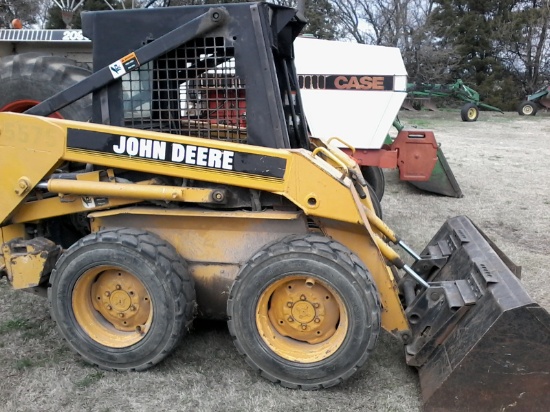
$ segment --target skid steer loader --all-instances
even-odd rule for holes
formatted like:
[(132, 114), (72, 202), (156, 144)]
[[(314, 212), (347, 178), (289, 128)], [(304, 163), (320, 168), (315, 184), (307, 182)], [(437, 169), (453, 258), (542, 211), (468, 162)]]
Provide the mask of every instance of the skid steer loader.
[[(262, 2), (164, 9), (94, 12), (83, 15), (84, 34), (93, 40), (94, 74), (24, 113), (0, 113), (0, 162), (4, 176), (0, 188), (1, 271), (15, 288), (46, 294), (61, 336), (88, 362), (106, 370), (142, 371), (162, 361), (186, 334), (196, 316), (227, 319), (230, 334), (247, 363), (269, 380), (290, 388), (310, 390), (330, 387), (343, 382), (367, 362), (382, 328), (403, 342), (407, 364), (418, 368), (426, 410), (503, 410), (514, 404), (517, 410), (544, 410), (550, 401), (550, 315), (527, 295), (519, 281), (519, 271), (466, 216), (449, 219), (419, 256), (377, 216), (358, 166), (331, 141), (309, 137), (293, 60), (293, 41), (306, 22), (292, 9)], [(46, 116), (87, 105), (92, 93), (92, 122), (71, 121)], [(408, 266), (389, 244), (397, 245), (416, 262)]]

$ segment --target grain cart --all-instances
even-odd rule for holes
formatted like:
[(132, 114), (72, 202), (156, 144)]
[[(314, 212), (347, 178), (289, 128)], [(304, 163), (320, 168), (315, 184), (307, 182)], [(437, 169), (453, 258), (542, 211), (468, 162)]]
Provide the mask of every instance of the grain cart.
[[(45, 293), (61, 335), (87, 362), (108, 370), (141, 371), (161, 362), (186, 334), (195, 316), (226, 319), (236, 347), (248, 364), (269, 380), (290, 388), (313, 390), (342, 383), (367, 362), (382, 328), (404, 343), (406, 363), (418, 368), (426, 410), (500, 410), (512, 404), (523, 410), (542, 410), (549, 402), (550, 315), (524, 292), (515, 266), (465, 216), (449, 219), (419, 255), (375, 215), (366, 184), (356, 163), (329, 141), (309, 137), (293, 61), (293, 41), (305, 23), (293, 9), (261, 2), (146, 10), (91, 12), (83, 15), (84, 34), (93, 40), (93, 75), (22, 113), (0, 113), (0, 161), (3, 177), (0, 187), (1, 269), (14, 288)], [(92, 122), (83, 122), (45, 117), (82, 103), (91, 92)], [(408, 266), (389, 244), (399, 246), (415, 262)]]

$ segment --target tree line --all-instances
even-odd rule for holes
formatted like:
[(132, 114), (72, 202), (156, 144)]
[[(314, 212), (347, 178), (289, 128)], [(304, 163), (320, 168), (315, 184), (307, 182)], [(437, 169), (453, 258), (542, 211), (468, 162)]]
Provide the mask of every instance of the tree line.
[[(309, 21), (305, 32), (324, 39), (353, 41), (361, 43), (397, 47), (401, 50), (408, 72), (410, 81), (428, 83), (448, 84), (460, 79), (479, 92), (486, 103), (508, 110), (513, 110), (518, 102), (544, 85), (550, 74), (549, 36), (550, 0), (308, 0), (305, 15)], [(0, 25), (6, 28), (14, 17), (20, 18), (26, 27), (66, 28), (58, 3), (72, 5), (81, 1), (27, 0), (0, 0)], [(138, 7), (158, 7), (224, 3), (213, 0), (85, 0), (74, 16), (70, 24), (74, 28), (80, 28), (79, 12), (83, 10), (102, 10)], [(296, 0), (273, 0), (277, 4), (295, 6)]]

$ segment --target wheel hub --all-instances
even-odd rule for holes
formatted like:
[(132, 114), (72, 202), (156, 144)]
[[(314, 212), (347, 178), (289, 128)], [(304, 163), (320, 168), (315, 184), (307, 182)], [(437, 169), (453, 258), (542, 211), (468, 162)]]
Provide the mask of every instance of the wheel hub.
[(121, 290), (117, 290), (112, 293), (110, 297), (110, 302), (113, 308), (117, 311), (122, 312), (127, 311), (130, 307), (132, 302), (130, 296), (127, 292)]
[(313, 305), (309, 302), (303, 301), (294, 303), (291, 310), (291, 318), (301, 323), (309, 323), (315, 319), (315, 310)]
[(325, 341), (335, 334), (339, 319), (339, 307), (332, 293), (325, 287), (316, 283), (310, 278), (304, 278), (291, 280), (279, 285), (272, 293), (268, 313), (271, 323), (279, 334), (303, 342), (313, 344)]
[(119, 268), (102, 266), (90, 270), (83, 274), (76, 283), (73, 292), (72, 304), (75, 317), (78, 323), (89, 336), (97, 342), (109, 347), (127, 347), (141, 340), (148, 332), (152, 323), (153, 313), (150, 295), (142, 282), (134, 275)]
[(103, 317), (117, 329), (121, 331), (138, 331), (143, 332), (150, 312), (150, 299), (148, 293), (141, 283), (132, 275), (126, 272), (117, 270), (105, 270), (92, 286), (92, 292), (94, 307)]

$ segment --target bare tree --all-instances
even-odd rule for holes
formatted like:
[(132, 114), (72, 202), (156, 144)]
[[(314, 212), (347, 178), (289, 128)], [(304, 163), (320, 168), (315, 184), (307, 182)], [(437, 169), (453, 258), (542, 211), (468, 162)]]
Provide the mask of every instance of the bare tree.
[(20, 19), (24, 25), (28, 26), (36, 23), (36, 17), (39, 13), (42, 1), (28, 0), (0, 0), (0, 28), (9, 28), (12, 20), (16, 18)]
[(499, 52), (499, 56), (505, 68), (517, 78), (522, 85), (523, 92), (527, 94), (534, 92), (541, 84), (543, 80), (550, 80), (550, 39), (549, 31), (550, 5), (548, 0), (520, 0), (512, 3), (507, 16), (499, 22), (497, 28), (499, 35), (495, 45)]
[(346, 37), (360, 43), (399, 47), (404, 58), (411, 80), (427, 82), (438, 82), (445, 81), (449, 67), (453, 67), (455, 63), (454, 52), (453, 48), (449, 46), (441, 47), (432, 35), (429, 20), (434, 7), (435, 0), (333, 0), (334, 6), (338, 13), (337, 21), (342, 27)]
[(411, 32), (424, 24), (434, 2), (430, 0), (333, 0), (333, 4), (338, 12), (340, 21), (347, 35), (360, 43), (393, 46), (406, 46), (410, 41)]

